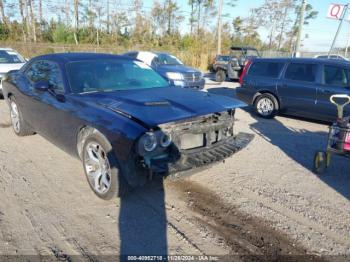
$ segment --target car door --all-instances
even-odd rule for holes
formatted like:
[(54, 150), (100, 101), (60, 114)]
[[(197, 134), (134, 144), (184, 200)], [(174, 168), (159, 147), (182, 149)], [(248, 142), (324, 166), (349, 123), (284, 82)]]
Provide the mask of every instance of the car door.
[[(319, 86), (317, 90), (316, 110), (319, 115), (321, 119), (325, 119), (333, 121), (337, 119), (337, 110), (335, 105), (330, 102), (330, 97), (335, 94), (345, 94), (350, 95), (350, 68), (345, 66), (328, 64), (323, 64), (321, 72), (322, 72), (321, 76), (322, 82)], [(348, 106), (345, 110), (345, 115), (350, 115), (350, 107)]]
[(16, 99), (19, 100), (20, 107), (25, 120), (33, 127), (36, 132), (39, 132), (39, 124), (46, 119), (43, 118), (41, 119), (37, 116), (42, 114), (43, 112), (40, 111), (40, 105), (41, 101), (39, 93), (34, 87), (36, 83), (43, 79), (43, 73), (40, 69), (42, 61), (37, 61), (33, 62), (25, 68), (24, 73), (18, 80), (18, 85), (20, 92), (16, 95)]
[(319, 66), (315, 63), (293, 62), (288, 64), (284, 76), (281, 80), (278, 85), (278, 94), (280, 98), (284, 108), (290, 113), (296, 114), (302, 116), (312, 116), (315, 112), (315, 104), (317, 93), (317, 84), (316, 80), (319, 73)]
[[(61, 69), (58, 63), (51, 61), (42, 60), (35, 63), (32, 68), (26, 71), (26, 75), (29, 80), (33, 90), (32, 94), (30, 98), (31, 102), (31, 118), (37, 132), (52, 142), (64, 149), (70, 148), (71, 140), (66, 138), (71, 136), (71, 132), (75, 134), (75, 126), (71, 125), (72, 121), (70, 112), (74, 111), (74, 107), (65, 96), (66, 90)], [(35, 90), (34, 87), (35, 83), (42, 80), (46, 80), (49, 84), (50, 90), (44, 91)]]

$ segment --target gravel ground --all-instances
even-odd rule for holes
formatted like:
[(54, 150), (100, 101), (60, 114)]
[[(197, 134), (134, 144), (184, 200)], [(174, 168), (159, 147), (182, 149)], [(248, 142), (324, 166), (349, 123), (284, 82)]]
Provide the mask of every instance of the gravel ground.
[[(223, 163), (179, 181), (162, 181), (157, 179), (144, 187), (137, 189), (125, 199), (106, 202), (98, 199), (91, 191), (85, 179), (82, 166), (79, 161), (74, 159), (38, 135), (22, 138), (16, 137), (10, 128), (7, 105), (0, 99), (0, 199), (0, 255), (48, 255), (65, 260), (80, 258), (91, 261), (101, 260), (101, 255), (137, 254), (142, 255), (166, 254), (177, 255), (227, 255), (221, 259), (241, 261), (250, 261), (278, 259), (285, 255), (292, 255), (296, 261), (311, 258), (302, 255), (309, 254), (313, 260), (331, 260), (335, 258), (346, 260), (345, 255), (350, 255), (350, 164), (347, 159), (335, 157), (326, 175), (318, 177), (311, 172), (314, 152), (325, 147), (328, 126), (324, 124), (281, 116), (269, 121), (258, 118), (247, 109), (237, 111), (236, 131), (254, 134), (254, 139), (250, 144)], [(210, 82), (207, 86), (208, 92), (234, 97), (237, 83), (225, 83), (218, 85)]]

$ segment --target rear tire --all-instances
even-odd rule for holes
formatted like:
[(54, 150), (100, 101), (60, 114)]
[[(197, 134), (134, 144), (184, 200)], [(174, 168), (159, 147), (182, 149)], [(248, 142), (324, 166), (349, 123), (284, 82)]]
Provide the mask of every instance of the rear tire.
[(222, 82), (226, 80), (226, 72), (224, 70), (220, 69), (219, 68), (215, 75), (215, 78), (216, 82)]
[(321, 175), (324, 174), (327, 168), (327, 153), (322, 151), (318, 151), (320, 152), (316, 152), (314, 158), (314, 168), (313, 166), (314, 171), (317, 175)]
[(110, 143), (105, 136), (104, 136), (99, 132), (94, 132), (85, 139), (82, 154), (82, 158), (85, 174), (90, 187), (97, 196), (102, 199), (107, 200), (117, 197), (124, 197), (129, 191), (130, 187), (121, 173), (120, 167), (116, 157), (115, 156)]
[(18, 105), (15, 98), (12, 95), (9, 99), (10, 111), (10, 115), (12, 126), (13, 129), (16, 135), (21, 136), (27, 136), (35, 134), (35, 133), (32, 129), (23, 118), (23, 116), (21, 110)]
[(261, 117), (269, 119), (275, 117), (275, 116), (278, 112), (279, 105), (276, 99), (273, 95), (269, 94), (263, 94), (259, 96), (258, 96), (255, 101), (254, 103), (254, 107), (257, 114)]

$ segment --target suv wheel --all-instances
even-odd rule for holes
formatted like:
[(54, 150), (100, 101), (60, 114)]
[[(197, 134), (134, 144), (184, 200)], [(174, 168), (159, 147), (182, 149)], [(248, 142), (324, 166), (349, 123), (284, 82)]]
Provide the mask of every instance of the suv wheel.
[(215, 79), (217, 82), (222, 82), (226, 80), (226, 72), (224, 70), (220, 69), (216, 72)]
[(259, 116), (263, 117), (264, 118), (272, 118), (277, 114), (278, 108), (278, 103), (276, 99), (273, 95), (267, 94), (262, 94), (264, 95), (260, 95), (256, 100), (254, 104), (255, 110)]

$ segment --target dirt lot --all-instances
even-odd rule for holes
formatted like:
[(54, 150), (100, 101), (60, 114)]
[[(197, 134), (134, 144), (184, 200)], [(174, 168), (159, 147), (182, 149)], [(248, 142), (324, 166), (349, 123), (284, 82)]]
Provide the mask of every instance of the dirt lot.
[[(324, 148), (327, 136), (327, 125), (280, 116), (273, 120), (258, 119), (247, 110), (237, 110), (236, 130), (256, 135), (254, 140), (245, 148), (226, 161), (198, 174), (179, 181), (166, 181), (156, 180), (145, 187), (137, 189), (125, 199), (106, 202), (98, 199), (91, 191), (85, 179), (82, 166), (79, 161), (72, 158), (39, 136), (19, 138), (12, 133), (8, 117), (8, 110), (4, 101), (0, 99), (0, 200), (0, 255), (49, 255), (67, 261), (81, 259), (90, 261), (103, 260), (101, 255), (137, 254), (142, 255), (166, 254), (171, 255), (227, 255), (219, 259), (241, 261), (284, 260), (286, 255), (295, 260), (333, 260), (335, 255), (343, 255), (340, 259), (345, 260), (345, 255), (350, 255), (350, 161), (339, 157), (333, 159), (332, 166), (325, 176), (317, 177), (311, 172), (313, 155), (316, 150)], [(207, 85), (208, 92), (234, 96), (236, 83), (224, 83), (224, 85)]]

